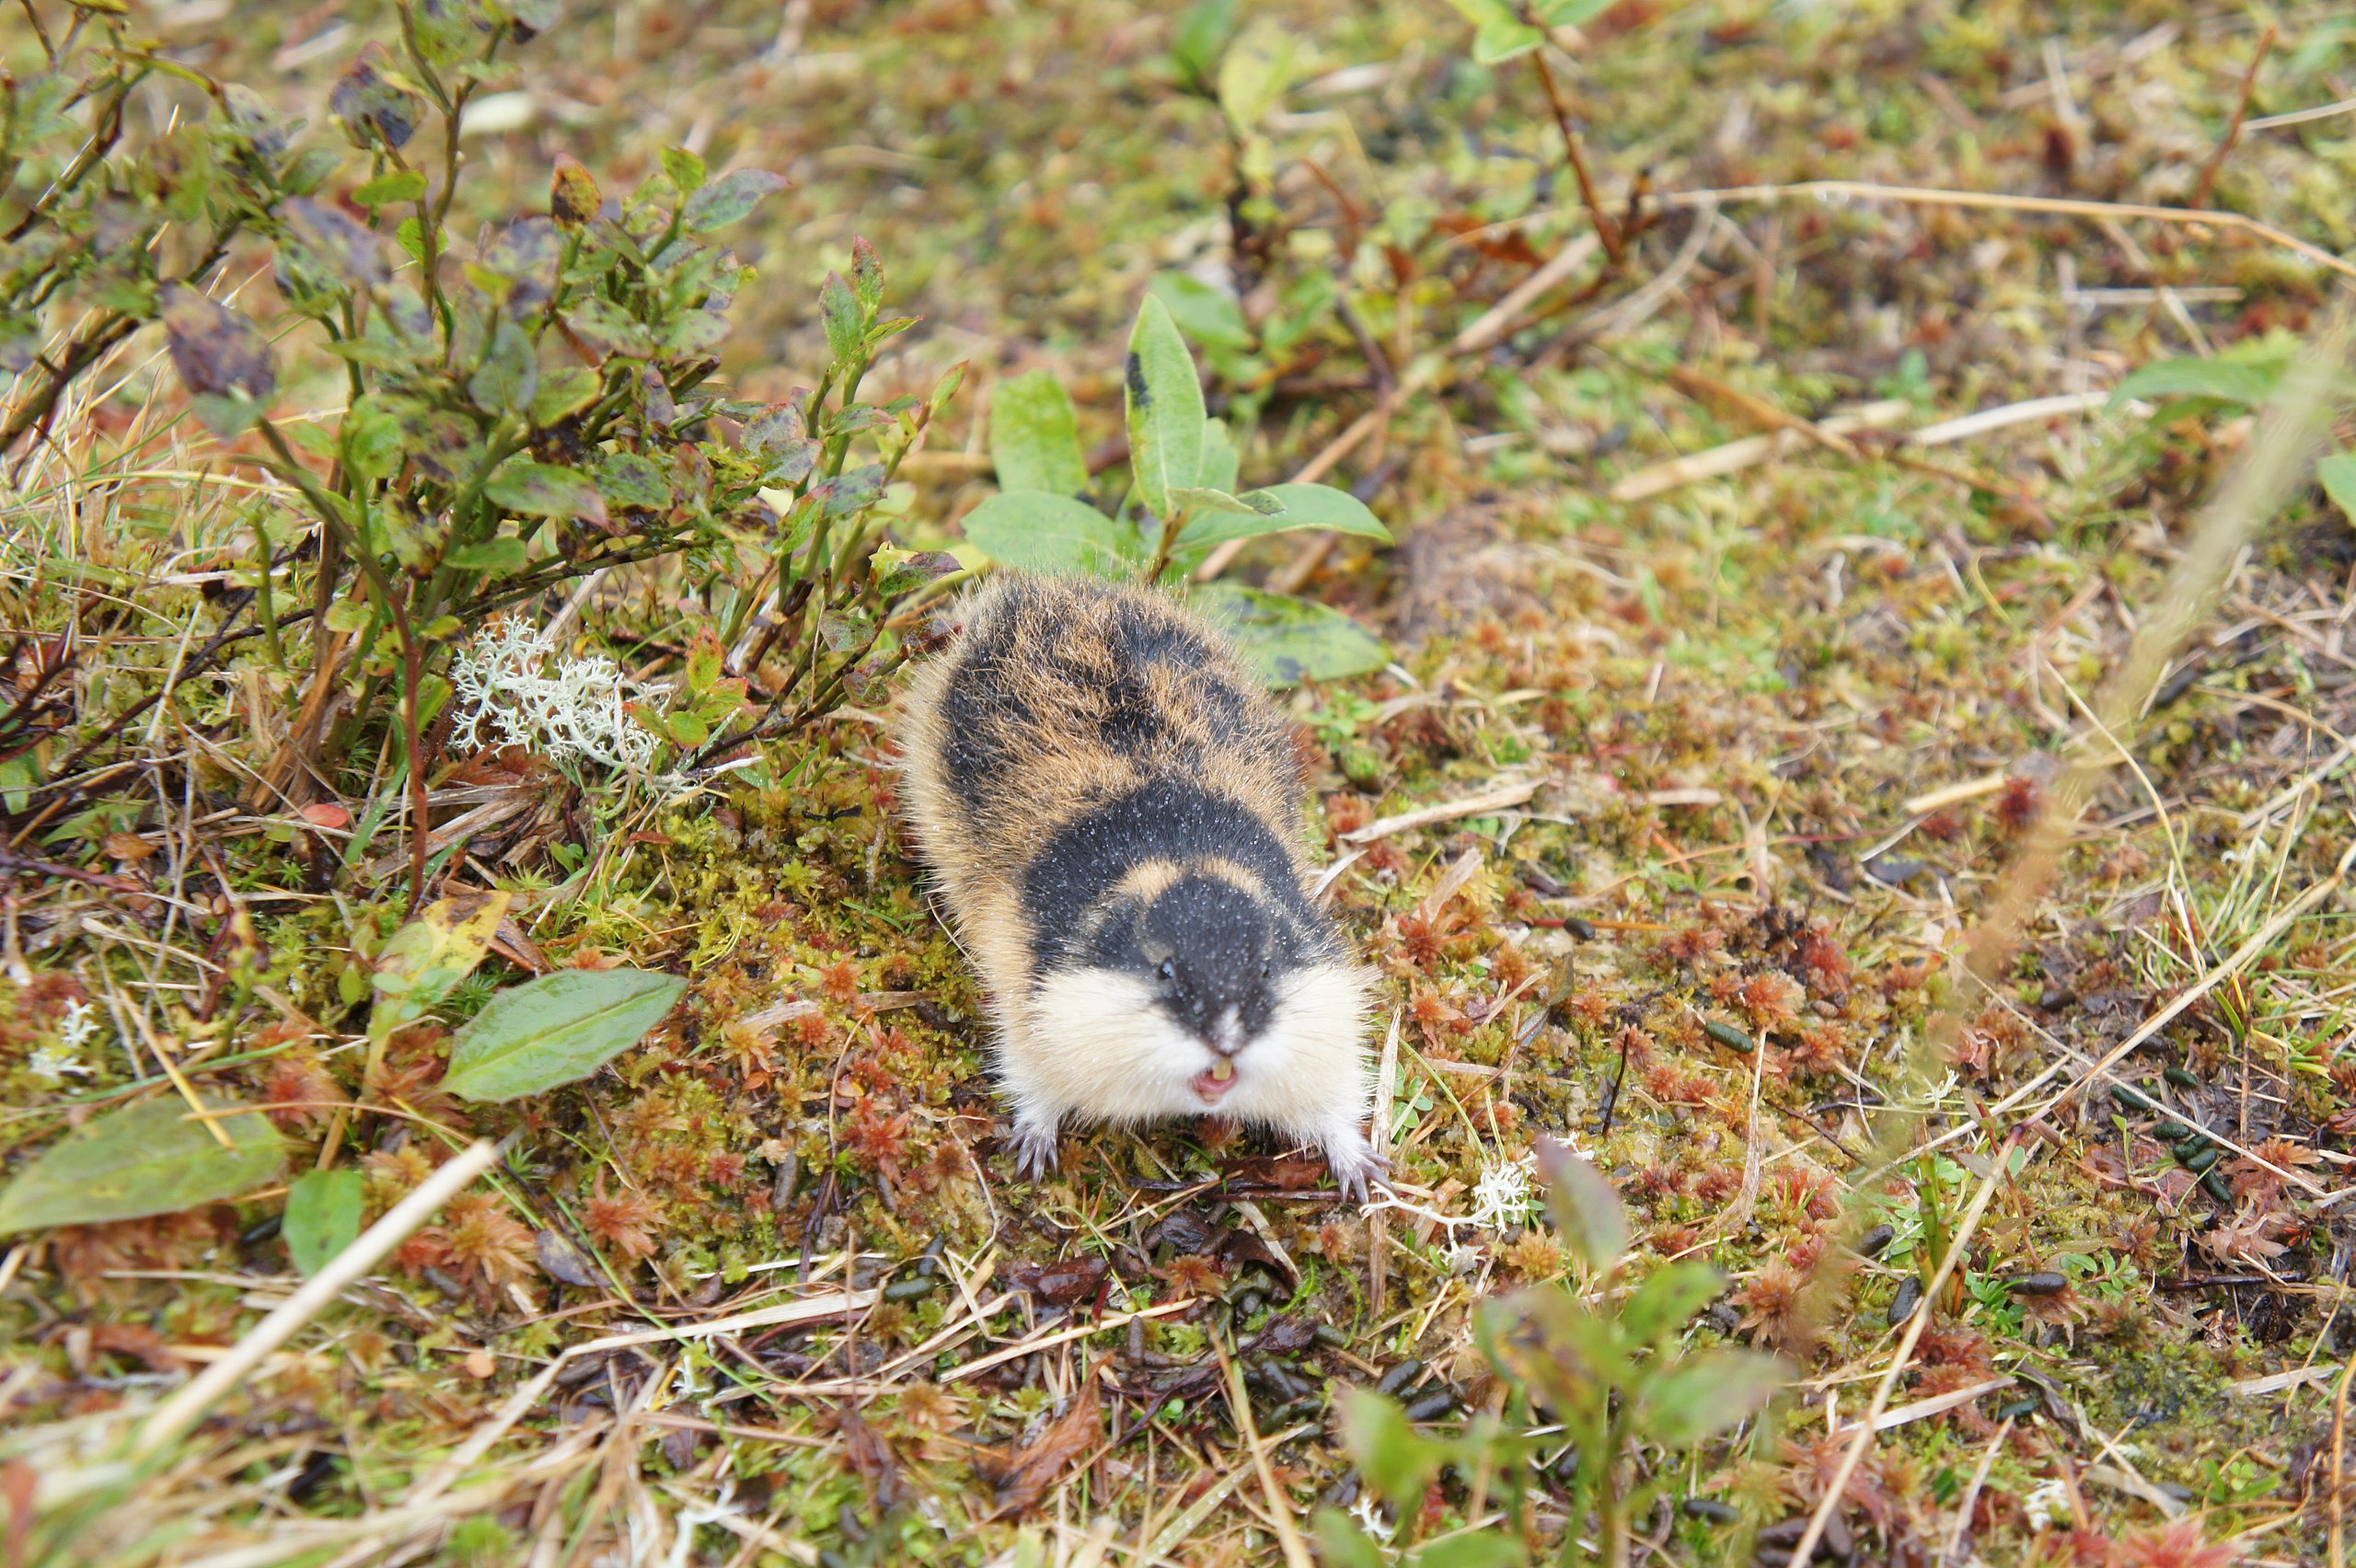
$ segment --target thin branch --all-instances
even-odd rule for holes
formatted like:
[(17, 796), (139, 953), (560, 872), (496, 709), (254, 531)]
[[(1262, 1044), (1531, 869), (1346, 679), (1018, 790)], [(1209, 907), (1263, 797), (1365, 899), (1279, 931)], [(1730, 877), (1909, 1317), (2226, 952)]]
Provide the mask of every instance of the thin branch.
[(2260, 38), (2240, 86), (2238, 100), (2226, 133), (2204, 167), (2189, 205), (2195, 209), (2207, 207), (2223, 166), (2240, 138), (2253, 93), (2256, 75), (2277, 39), (2277, 28), (2269, 23)]

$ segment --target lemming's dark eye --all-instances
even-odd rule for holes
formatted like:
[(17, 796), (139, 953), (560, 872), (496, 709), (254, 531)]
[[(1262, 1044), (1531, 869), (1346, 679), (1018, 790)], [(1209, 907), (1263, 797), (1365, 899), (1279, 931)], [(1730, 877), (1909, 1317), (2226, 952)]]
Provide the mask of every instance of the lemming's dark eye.
[(1164, 960), (1159, 964), (1157, 972), (1161, 978), (1166, 981), (1174, 979), (1175, 970), (1174, 962), (1171, 960)]
[(1260, 962), (1259, 970), (1260, 975), (1265, 979), (1271, 975), (1272, 964), (1270, 958), (1264, 955)]

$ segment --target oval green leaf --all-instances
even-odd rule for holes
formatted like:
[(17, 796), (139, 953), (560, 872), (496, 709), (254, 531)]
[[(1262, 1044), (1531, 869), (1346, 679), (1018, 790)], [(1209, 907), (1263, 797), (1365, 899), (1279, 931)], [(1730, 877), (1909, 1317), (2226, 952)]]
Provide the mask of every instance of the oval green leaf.
[(175, 1097), (128, 1106), (95, 1119), (60, 1141), (19, 1172), (0, 1197), (0, 1235), (70, 1224), (95, 1224), (181, 1211), (263, 1187), (277, 1176), (284, 1154), (278, 1134), (262, 1113), (233, 1108), (214, 1121), (236, 1147), (226, 1147)]
[(1348, 617), (1320, 604), (1217, 582), (1195, 590), (1192, 603), (1227, 630), (1245, 662), (1271, 686), (1290, 686), (1308, 679), (1336, 679), (1378, 669), (1390, 661), (1390, 652), (1384, 642)]
[(605, 502), (593, 480), (573, 469), (524, 459), (508, 463), (484, 487), (489, 499), (510, 513), (537, 516), (580, 517), (602, 525), (607, 519)]
[(353, 1241), (361, 1232), (366, 1185), (362, 1171), (350, 1168), (311, 1171), (295, 1182), (289, 1193), (282, 1221), (282, 1234), (296, 1269), (307, 1277), (316, 1274)]
[(1248, 506), (1264, 497), (1282, 509), (1273, 513), (1254, 510), (1207, 512), (1191, 520), (1181, 536), (1180, 550), (1199, 550), (1228, 540), (1307, 528), (1320, 529), (1391, 542), (1391, 533), (1364, 504), (1344, 490), (1319, 484), (1280, 484), (1252, 491), (1238, 499)]
[(469, 1101), (503, 1101), (535, 1094), (583, 1078), (638, 1041), (671, 1009), (686, 986), (678, 977), (619, 967), (609, 971), (560, 971), (501, 993), (458, 1033), (444, 1087)]
[(1170, 490), (1199, 483), (1204, 450), (1205, 403), (1194, 361), (1165, 304), (1149, 294), (1140, 307), (1131, 336), (1125, 369), (1126, 421), (1131, 442), (1131, 461), (1142, 503), (1159, 519), (1170, 516)]
[(2316, 478), (2327, 495), (2351, 522), (2356, 522), (2356, 453), (2341, 452), (2326, 457), (2316, 465)]
[(2258, 361), (2185, 357), (2157, 362), (2140, 368), (2121, 381), (2111, 398), (2112, 407), (2129, 399), (2154, 400), (2176, 398), (2200, 398), (2256, 407), (2268, 401), (2288, 363), (2284, 360)]
[(1737, 1424), (1763, 1405), (1790, 1378), (1790, 1369), (1778, 1358), (1748, 1350), (1713, 1351), (1681, 1360), (1675, 1368), (1654, 1379), (1643, 1396), (1635, 1424), (1646, 1435), (1670, 1447), (1691, 1447)]
[(963, 520), (967, 538), (999, 564), (1045, 572), (1116, 578), (1128, 575), (1133, 566), (1134, 531), (1074, 498), (1045, 491), (1016, 490), (988, 498)]
[(1036, 490), (1074, 497), (1087, 488), (1088, 475), (1078, 435), (1076, 411), (1067, 390), (1051, 373), (1042, 368), (1000, 383), (992, 396), (990, 409), (990, 447), (998, 480), (1002, 490)]

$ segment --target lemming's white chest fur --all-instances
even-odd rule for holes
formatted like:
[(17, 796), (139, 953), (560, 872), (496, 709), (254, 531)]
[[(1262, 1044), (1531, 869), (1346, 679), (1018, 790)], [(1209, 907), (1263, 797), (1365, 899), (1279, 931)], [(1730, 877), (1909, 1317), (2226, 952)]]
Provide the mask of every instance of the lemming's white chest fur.
[(1233, 1057), (1235, 1084), (1213, 1103), (1206, 1103), (1194, 1082), (1219, 1061), (1217, 1054), (1155, 1005), (1151, 987), (1141, 976), (1090, 967), (1050, 973), (1019, 1006), (1006, 1008), (999, 1074), (1022, 1124), (1075, 1119), (1126, 1125), (1171, 1117), (1216, 1113), (1322, 1145), (1349, 1141), (1366, 1113), (1371, 1087), (1362, 1048), (1369, 978), (1365, 971), (1337, 963), (1322, 963), (1296, 970), (1279, 982), (1276, 1010), (1268, 1026)]

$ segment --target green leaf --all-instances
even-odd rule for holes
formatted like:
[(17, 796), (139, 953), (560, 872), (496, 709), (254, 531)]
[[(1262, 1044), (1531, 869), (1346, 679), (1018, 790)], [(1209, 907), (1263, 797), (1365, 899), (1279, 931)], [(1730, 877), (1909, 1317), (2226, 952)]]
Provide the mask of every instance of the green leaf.
[(469, 397), (477, 408), (491, 415), (522, 414), (529, 409), (538, 389), (539, 375), (537, 351), (530, 337), (513, 321), (502, 319), (468, 386)]
[(2352, 521), (2356, 521), (2356, 453), (2342, 452), (2326, 457), (2316, 464), (2316, 478), (2328, 498)]
[(2282, 360), (2256, 361), (2188, 357), (2162, 361), (2144, 366), (2127, 376), (2115, 390), (2109, 402), (2112, 408), (2130, 398), (2151, 400), (2172, 398), (2200, 398), (2256, 407), (2268, 401), (2289, 362)]
[(534, 1094), (584, 1078), (642, 1037), (670, 1011), (686, 986), (678, 977), (625, 968), (559, 971), (501, 993), (457, 1034), (444, 1087), (462, 1098), (477, 1101), (504, 1101)]
[(1536, 1145), (1537, 1164), (1547, 1185), (1547, 1205), (1559, 1235), (1592, 1268), (1606, 1271), (1615, 1266), (1627, 1249), (1628, 1232), (1624, 1211), (1614, 1187), (1593, 1165), (1553, 1138), (1541, 1138)]
[(528, 555), (524, 540), (512, 536), (501, 536), (492, 539), (454, 548), (445, 558), (446, 565), (461, 571), (502, 575), (521, 571), (527, 564)]
[(1000, 383), (992, 394), (989, 422), (991, 453), (999, 483), (1002, 490), (1036, 490), (1073, 497), (1087, 489), (1088, 474), (1077, 431), (1076, 412), (1068, 392), (1052, 373), (1041, 368)]
[(1342, 613), (1311, 602), (1216, 582), (1195, 590), (1194, 605), (1226, 628), (1248, 664), (1271, 686), (1284, 686), (1310, 679), (1337, 679), (1382, 667), (1391, 658), (1383, 641)]
[(1453, 7), (1476, 26), (1472, 52), (1475, 62), (1491, 66), (1535, 49), (1542, 40), (1541, 30), (1523, 22), (1511, 0), (1449, 0)]
[(589, 407), (599, 396), (603, 386), (597, 372), (588, 365), (565, 365), (543, 374), (527, 414), (534, 428), (545, 428)]
[(1184, 83), (1192, 91), (1208, 92), (1218, 57), (1234, 28), (1235, 0), (1198, 0), (1183, 13), (1173, 31), (1171, 58)]
[(879, 309), (884, 290), (884, 275), (880, 258), (872, 244), (862, 236), (854, 236), (852, 246), (854, 290), (866, 312), (872, 313)]
[(1205, 421), (1202, 462), (1196, 483), (1202, 486), (1232, 491), (1238, 481), (1241, 457), (1226, 421), (1215, 418)]
[(1671, 1370), (1653, 1379), (1644, 1394), (1637, 1414), (1637, 1427), (1652, 1439), (1671, 1447), (1691, 1447), (1737, 1424), (1762, 1406), (1790, 1378), (1791, 1369), (1776, 1357), (1744, 1350), (1717, 1350), (1685, 1358)]
[(1169, 311), (1160, 299), (1149, 295), (1141, 306), (1131, 335), (1125, 368), (1126, 421), (1131, 442), (1131, 459), (1141, 502), (1158, 519), (1171, 516), (1170, 490), (1199, 483), (1204, 442), (1205, 407), (1195, 366)]
[(763, 169), (735, 169), (693, 193), (685, 206), (681, 222), (690, 232), (705, 233), (731, 225), (747, 216), (761, 199), (791, 185), (787, 178)]
[(397, 412), (374, 393), (353, 401), (339, 431), (345, 462), (356, 476), (368, 479), (387, 479), (398, 471), (404, 457), (403, 428)]
[(1223, 488), (1190, 486), (1173, 488), (1170, 497), (1174, 513), (1191, 512), (1201, 513), (1230, 512), (1265, 517), (1282, 513), (1283, 505), (1264, 491), (1254, 492), (1254, 500), (1230, 494)]
[(1313, 1531), (1321, 1561), (1334, 1568), (1385, 1568), (1386, 1560), (1381, 1551), (1347, 1515), (1330, 1507), (1321, 1507), (1314, 1516)]
[(0, 1235), (69, 1224), (94, 1224), (178, 1212), (252, 1191), (274, 1180), (283, 1160), (281, 1139), (264, 1114), (230, 1106), (214, 1107), (235, 1113), (214, 1121), (237, 1147), (226, 1149), (176, 1096), (136, 1103), (100, 1116), (74, 1131), (23, 1169), (0, 1195)]
[(592, 480), (573, 469), (520, 459), (507, 463), (485, 486), (485, 494), (495, 503), (509, 512), (525, 515), (583, 518), (601, 526), (608, 520), (605, 502)]
[(1408, 1568), (1518, 1568), (1529, 1561), (1520, 1541), (1506, 1534), (1483, 1532), (1457, 1536), (1419, 1550), (1407, 1559)]
[(1366, 1389), (1351, 1389), (1343, 1413), (1343, 1434), (1346, 1447), (1364, 1481), (1395, 1508), (1403, 1512), (1421, 1506), (1426, 1487), (1447, 1458), (1447, 1447), (1415, 1431), (1393, 1400)]
[(703, 187), (707, 177), (707, 165), (699, 156), (683, 147), (664, 148), (659, 156), (663, 167), (682, 198), (691, 196)]
[(1219, 348), (1247, 351), (1256, 346), (1257, 338), (1246, 321), (1241, 306), (1233, 296), (1185, 272), (1165, 271), (1153, 278), (1149, 293), (1168, 306), (1183, 335), (1191, 340)]
[(845, 366), (855, 363), (862, 350), (865, 317), (853, 288), (838, 272), (829, 271), (820, 288), (820, 307), (829, 348), (835, 365)]
[[(1253, 491), (1239, 499), (1252, 510), (1208, 512), (1192, 519), (1181, 536), (1181, 548), (1191, 551), (1232, 539), (1313, 527), (1389, 542), (1392, 536), (1365, 505), (1340, 490), (1315, 484), (1284, 484)], [(1282, 510), (1268, 513), (1254, 502), (1275, 502)]]
[(306, 1276), (315, 1274), (356, 1239), (362, 1229), (366, 1182), (359, 1170), (346, 1168), (307, 1172), (294, 1182), (287, 1197), (281, 1231), (296, 1269)]
[(1697, 1259), (1683, 1259), (1654, 1272), (1622, 1305), (1621, 1322), (1633, 1339), (1648, 1342), (1680, 1330), (1692, 1316), (1726, 1288), (1725, 1277), (1713, 1266)]
[(662, 510), (673, 505), (674, 490), (668, 471), (650, 458), (636, 453), (618, 452), (606, 455), (598, 462), (597, 487), (605, 498), (614, 505)]
[(1255, 131), (1302, 73), (1299, 47), (1291, 29), (1273, 17), (1257, 19), (1228, 45), (1221, 58), (1218, 75), (1218, 98), (1236, 133), (1246, 133)]
[(963, 520), (967, 538), (993, 560), (1008, 566), (1045, 572), (1119, 578), (1133, 571), (1135, 531), (1070, 496), (1034, 490), (1012, 490), (989, 497)]
[(375, 960), (371, 984), (375, 997), (370, 1018), (370, 1034), (379, 1038), (421, 1017), (479, 965), (512, 900), (510, 893), (499, 892), (454, 894), (432, 902), (394, 933)]

